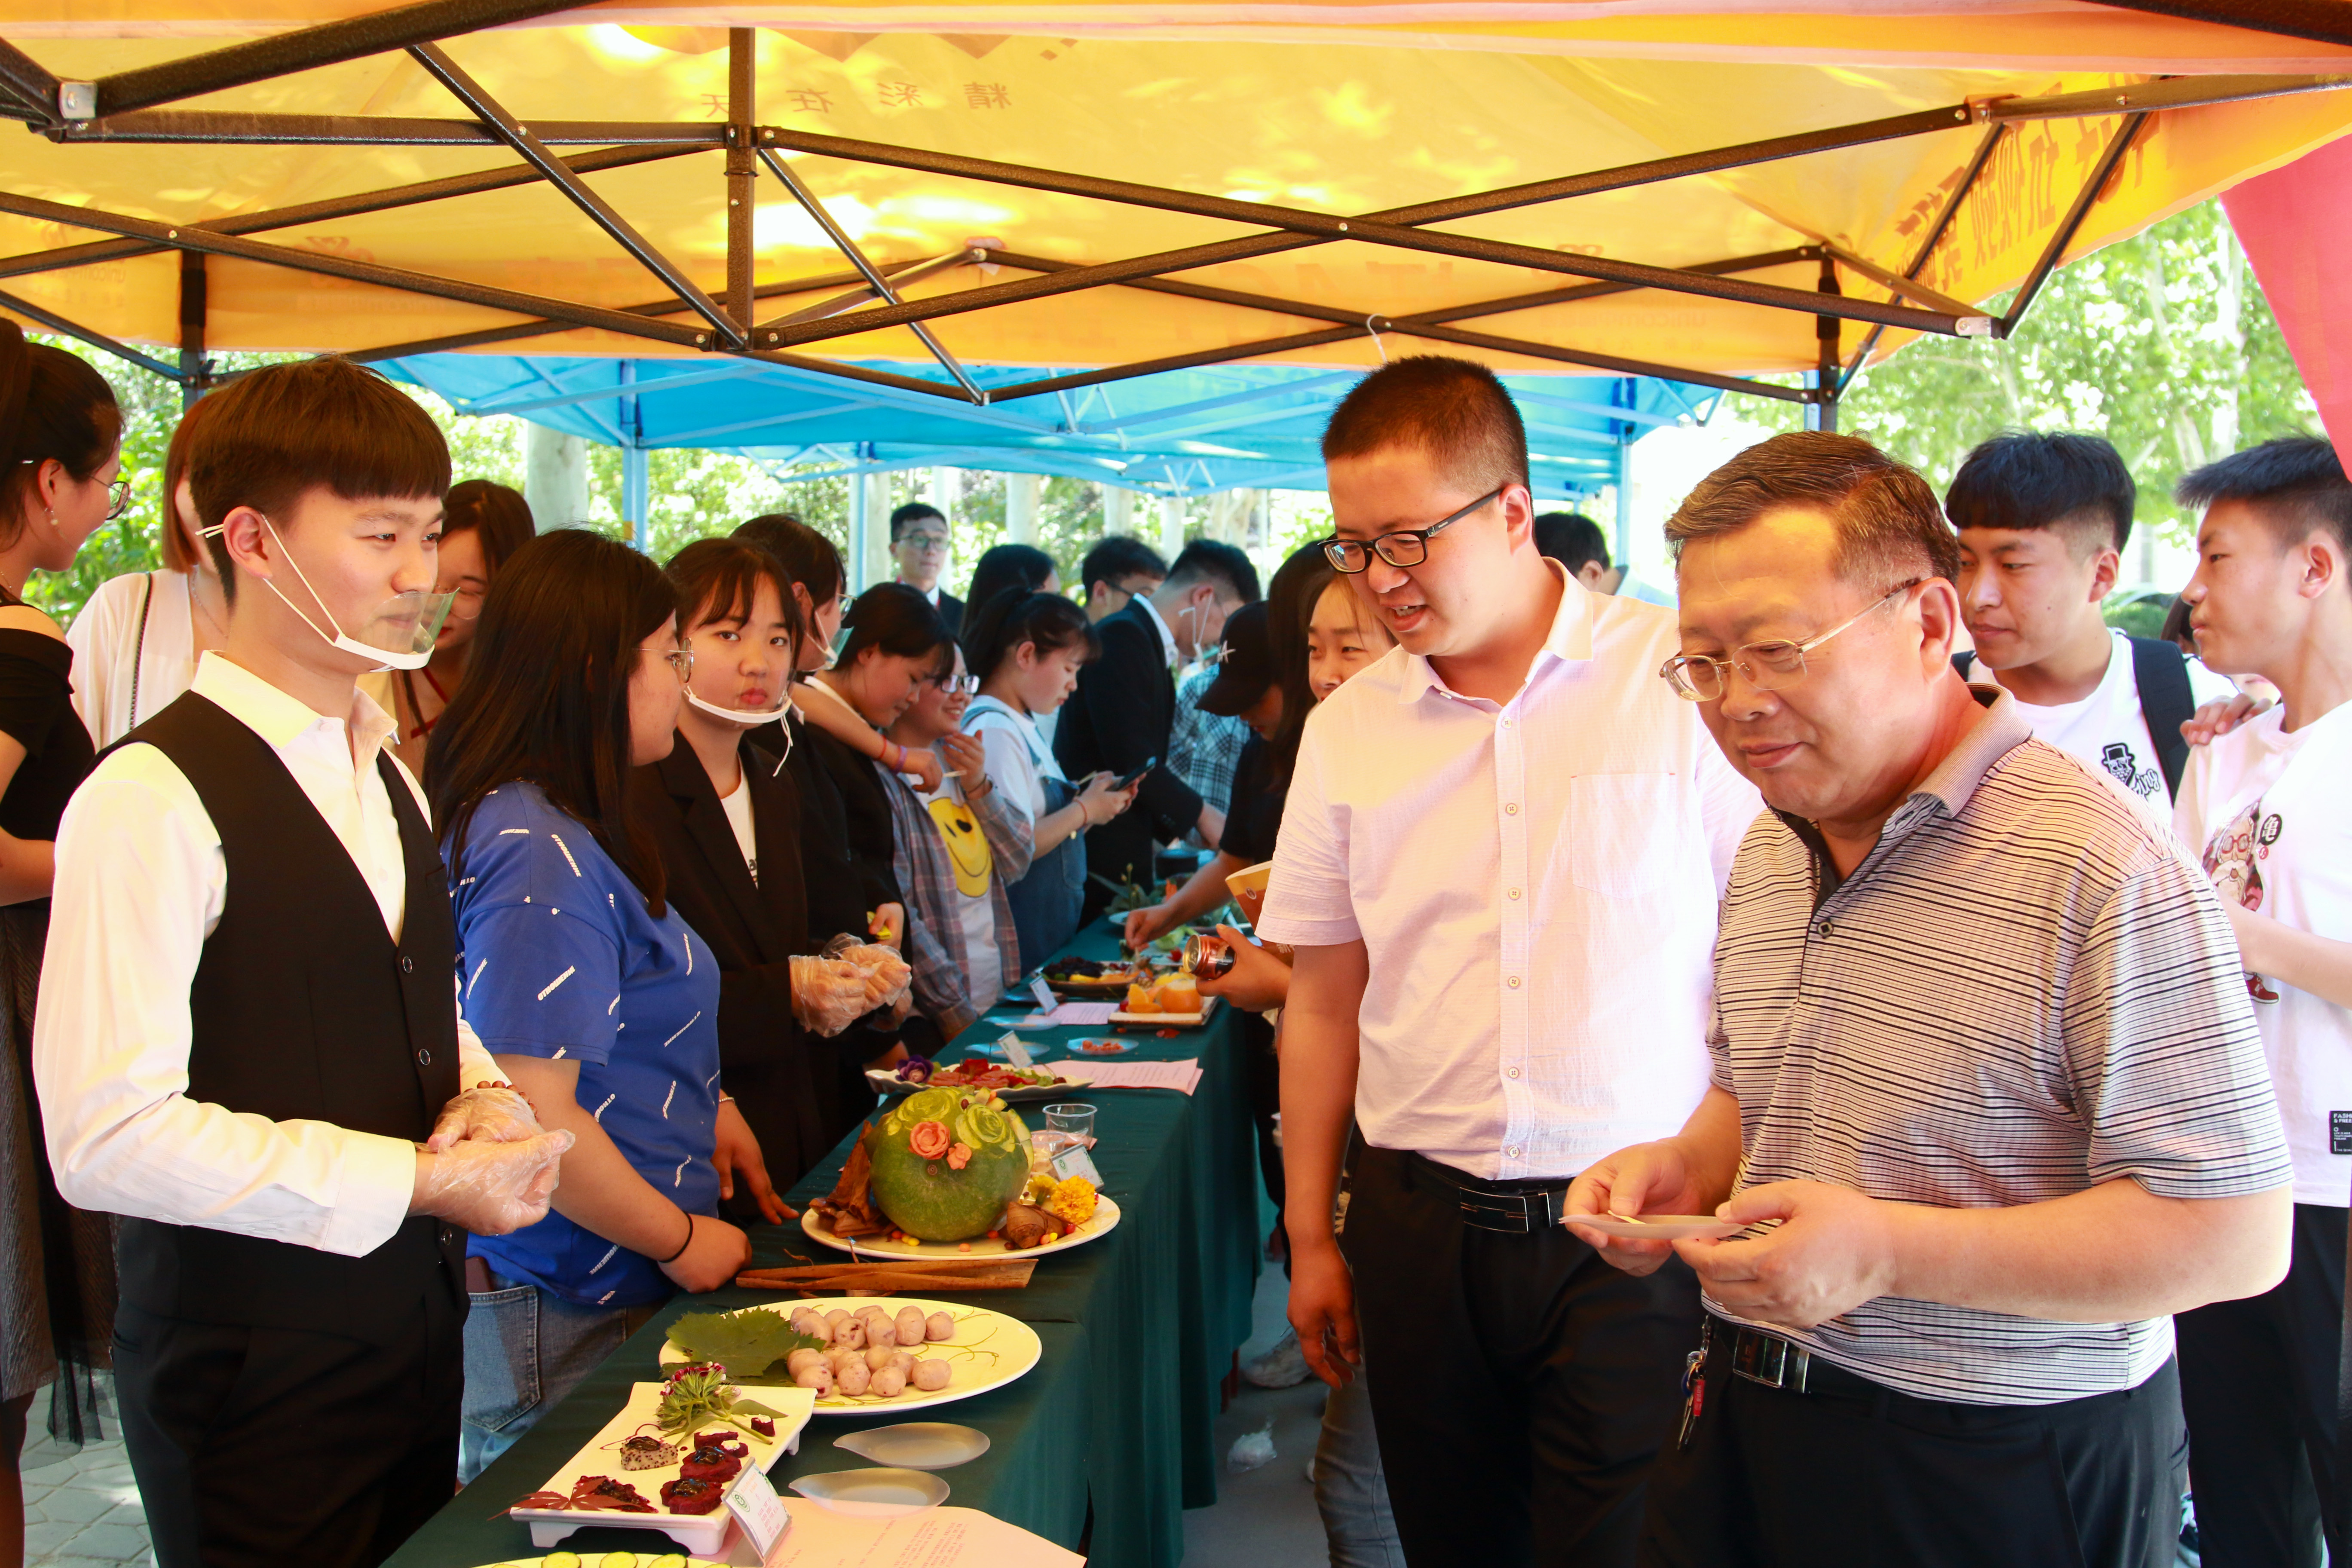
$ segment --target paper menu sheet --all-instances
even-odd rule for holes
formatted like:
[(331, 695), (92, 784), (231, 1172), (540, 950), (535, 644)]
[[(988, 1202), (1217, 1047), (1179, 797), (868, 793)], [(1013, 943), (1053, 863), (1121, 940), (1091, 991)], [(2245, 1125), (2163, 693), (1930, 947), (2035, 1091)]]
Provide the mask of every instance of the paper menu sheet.
[(1172, 1089), (1188, 1095), (1192, 1094), (1202, 1076), (1196, 1058), (1170, 1061), (1103, 1061), (1061, 1060), (1046, 1064), (1048, 1070), (1093, 1089), (1128, 1088)]
[(805, 1499), (785, 1499), (793, 1524), (766, 1568), (1082, 1568), (1086, 1560), (1038, 1536), (975, 1510), (946, 1506), (885, 1521), (852, 1518), (834, 1513)]
[(1055, 1026), (1098, 1027), (1108, 1024), (1121, 1004), (1115, 1002), (1066, 1001), (1058, 1005), (1052, 1013), (1034, 1013), (1021, 1021), (1024, 1025), (1039, 1027)]

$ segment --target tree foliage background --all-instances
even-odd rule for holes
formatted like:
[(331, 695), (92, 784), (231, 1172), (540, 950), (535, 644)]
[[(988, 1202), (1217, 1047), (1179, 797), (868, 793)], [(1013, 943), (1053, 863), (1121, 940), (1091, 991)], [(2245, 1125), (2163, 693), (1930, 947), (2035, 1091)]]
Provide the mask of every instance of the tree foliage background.
[[(1841, 424), (1918, 467), (1940, 491), (1973, 445), (2005, 428), (2102, 433), (2120, 448), (2140, 482), (2142, 527), (2178, 544), (2189, 531), (2170, 493), (2181, 474), (2253, 440), (2319, 431), (2316, 412), (2219, 204), (2205, 203), (2060, 271), (2012, 341), (1923, 338), (1858, 378), (1841, 408)], [(724, 453), (658, 449), (650, 454), (649, 543), (656, 558), (761, 511), (790, 510), (848, 548), (852, 480), (836, 478), (785, 483), (791, 473)], [(157, 564), (163, 458), (181, 406), (175, 385), (68, 340), (47, 340), (92, 359), (115, 387), (126, 416), (122, 467), (135, 494), (130, 514), (95, 535), (70, 571), (36, 578), (28, 595), (68, 619), (100, 580)], [(1210, 528), (1248, 544), (1268, 568), (1288, 549), (1328, 528), (1320, 496), (1276, 495), (1237, 531), (1230, 509), (1199, 497), (1186, 503), (1188, 534)], [(427, 392), (409, 388), (449, 437), (455, 474), (523, 486), (523, 426), (516, 418), (464, 416)], [(1102, 485), (1055, 476), (1043, 483), (1037, 537), (1073, 588), (1081, 555), (1106, 529)], [(950, 502), (959, 532), (951, 581), (961, 582), (981, 552), (1005, 536), (1005, 476), (963, 470)], [(591, 517), (571, 520), (626, 538), (619, 450), (597, 446), (590, 449)], [(1802, 412), (1791, 404), (1735, 398), (1724, 414), (1769, 428), (1798, 428)], [(888, 504), (929, 495), (929, 469), (891, 476)], [(1158, 532), (1157, 503), (1139, 499), (1131, 526), (1149, 539)], [(287, 356), (219, 355), (228, 370)]]

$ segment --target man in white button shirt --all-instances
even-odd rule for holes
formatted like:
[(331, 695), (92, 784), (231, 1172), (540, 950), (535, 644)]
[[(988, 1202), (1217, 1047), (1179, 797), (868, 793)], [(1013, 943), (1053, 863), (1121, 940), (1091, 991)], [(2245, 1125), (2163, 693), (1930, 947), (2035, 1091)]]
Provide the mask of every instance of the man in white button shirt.
[(437, 848), (416, 784), (386, 748), (394, 721), (354, 685), (361, 673), (428, 650), (446, 602), (432, 593), (448, 457), (437, 430), (403, 393), (345, 361), (261, 369), (217, 395), (190, 456), (192, 487), (232, 609), (226, 644), (202, 658), (192, 688), (101, 761), (63, 816), (33, 1065), (58, 1189), (76, 1206), (121, 1215), (115, 1363), (126, 1441), (161, 1568), (377, 1563), (446, 1500), (455, 1480), (462, 1369), (464, 1230), (499, 1234), (544, 1218), (570, 1133), (546, 1132), (457, 1015), (454, 930)]
[[(1402, 645), (1318, 707), (1306, 728), (1260, 931), (1297, 949), (1283, 1045), (1282, 1092), (1293, 1278), (1289, 1315), (1311, 1365), (1336, 1385), (1364, 1358), (1399, 1536), (1413, 1566), (1630, 1563), (1645, 1469), (1672, 1426), (1678, 1367), (1698, 1321), (1694, 1280), (1679, 1270), (1636, 1281), (1617, 1274), (1558, 1223), (1568, 1181), (1634, 1129), (1675, 1129), (1707, 1089), (1708, 967), (1720, 882), (1759, 802), (1654, 672), (1677, 647), (1673, 616), (1633, 601), (1591, 595), (1537, 552), (1523, 428), (1506, 391), (1484, 367), (1446, 358), (1407, 358), (1367, 377), (1337, 409), (1324, 441), (1336, 534), (1327, 552)], [(1351, 1114), (1358, 1130), (1343, 1256), (1331, 1215)]]

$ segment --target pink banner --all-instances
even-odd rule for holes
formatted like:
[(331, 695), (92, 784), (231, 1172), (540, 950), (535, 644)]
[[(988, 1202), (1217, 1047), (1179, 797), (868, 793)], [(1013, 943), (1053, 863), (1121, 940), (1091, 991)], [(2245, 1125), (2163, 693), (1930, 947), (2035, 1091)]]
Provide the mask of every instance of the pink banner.
[(2225, 194), (2222, 202), (2339, 455), (2352, 469), (2352, 291), (2342, 283), (2347, 258), (2352, 258), (2352, 137), (2335, 141), (2279, 169), (2242, 183)]

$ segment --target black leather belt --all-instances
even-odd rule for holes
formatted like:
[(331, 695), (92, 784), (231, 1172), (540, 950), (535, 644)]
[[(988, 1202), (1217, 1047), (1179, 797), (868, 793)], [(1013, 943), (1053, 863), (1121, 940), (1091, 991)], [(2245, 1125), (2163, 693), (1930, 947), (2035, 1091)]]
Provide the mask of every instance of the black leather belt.
[(1408, 1155), (1409, 1162), (1423, 1176), (1454, 1194), (1465, 1226), (1507, 1234), (1538, 1234), (1561, 1223), (1570, 1181), (1500, 1183), (1485, 1183), (1417, 1153)]

